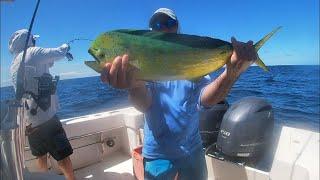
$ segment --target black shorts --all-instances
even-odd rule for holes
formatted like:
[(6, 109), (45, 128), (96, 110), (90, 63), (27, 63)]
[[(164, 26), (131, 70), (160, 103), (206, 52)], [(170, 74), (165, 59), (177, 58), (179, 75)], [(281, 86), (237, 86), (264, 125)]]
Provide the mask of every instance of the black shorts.
[(28, 139), (32, 155), (37, 156), (37, 157), (42, 156), (48, 153), (49, 151), (50, 155), (56, 160), (59, 161), (69, 156), (73, 153), (73, 150), (60, 121), (58, 117), (54, 116), (53, 118), (42, 124), (36, 127), (34, 127), (32, 133), (28, 135)]

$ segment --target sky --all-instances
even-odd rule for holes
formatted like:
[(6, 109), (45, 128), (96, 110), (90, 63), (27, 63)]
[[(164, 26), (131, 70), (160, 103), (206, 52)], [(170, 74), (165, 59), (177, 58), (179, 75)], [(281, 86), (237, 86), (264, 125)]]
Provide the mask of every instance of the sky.
[[(32, 33), (41, 35), (37, 42), (37, 46), (44, 47), (56, 47), (75, 38), (86, 38), (93, 39), (102, 33), (110, 30), (127, 28), (138, 29), (147, 29), (149, 19), (155, 10), (161, 7), (166, 7), (174, 10), (180, 22), (182, 33), (213, 37), (229, 41), (232, 36), (242, 41), (252, 40), (257, 41), (279, 25), (283, 27), (258, 53), (267, 65), (319, 65), (319, 0), (270, 0), (266, 1), (248, 0), (219, 0), (199, 0), (195, 1), (189, 0), (161, 0), (156, 1), (144, 0), (135, 1), (129, 0), (81, 0), (42, 0), (39, 7), (33, 28)], [(12, 33), (19, 29), (28, 28), (37, 0), (14, 0), (12, 3), (1, 2), (1, 86), (11, 85), (10, 81), (9, 68), (12, 61), (12, 57), (8, 50), (8, 41)], [(60, 75), (62, 79), (92, 76), (99, 75), (84, 65), (83, 61), (92, 59), (87, 50), (90, 45), (90, 41), (77, 41), (71, 45), (71, 52), (74, 57), (74, 61), (69, 62), (65, 59), (58, 61), (50, 71), (55, 75)]]

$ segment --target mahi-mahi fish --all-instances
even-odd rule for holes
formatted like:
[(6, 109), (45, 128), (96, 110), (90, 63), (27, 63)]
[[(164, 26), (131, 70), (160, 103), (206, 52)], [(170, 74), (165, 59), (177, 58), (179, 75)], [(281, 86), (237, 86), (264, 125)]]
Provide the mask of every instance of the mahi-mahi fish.
[[(205, 37), (193, 35), (170, 33), (158, 32), (147, 30), (133, 30), (124, 29), (106, 32), (100, 35), (94, 40), (88, 52), (94, 57), (95, 61), (85, 61), (85, 64), (97, 72), (101, 73), (106, 63), (113, 61), (116, 56), (125, 54), (129, 54), (129, 65), (138, 69), (137, 74), (138, 79), (150, 81), (159, 80), (172, 80), (185, 79), (190, 80), (199, 78), (217, 70), (225, 65), (230, 58), (233, 51), (233, 46), (229, 42), (209, 37)], [(269, 38), (278, 31), (282, 27), (278, 27), (264, 37), (253, 46), (257, 52)], [(259, 56), (255, 63), (265, 71), (269, 71)]]

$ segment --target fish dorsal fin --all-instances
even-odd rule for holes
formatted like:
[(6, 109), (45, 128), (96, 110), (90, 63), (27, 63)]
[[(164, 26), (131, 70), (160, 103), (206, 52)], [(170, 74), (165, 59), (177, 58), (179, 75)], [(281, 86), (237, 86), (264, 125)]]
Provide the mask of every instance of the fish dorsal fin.
[(184, 34), (170, 33), (160, 32), (148, 30), (139, 30), (125, 29), (122, 29), (118, 30), (112, 31), (115, 32), (123, 33), (131, 35), (142, 36), (148, 38), (155, 39), (168, 42), (179, 44), (190, 47), (195, 48), (202, 48), (211, 49), (223, 46), (230, 43), (225, 41), (204, 36), (200, 36)]
[(133, 35), (143, 35), (151, 31), (147, 30), (142, 30), (128, 29), (117, 29), (119, 30), (110, 31), (112, 32), (116, 32), (128, 34)]

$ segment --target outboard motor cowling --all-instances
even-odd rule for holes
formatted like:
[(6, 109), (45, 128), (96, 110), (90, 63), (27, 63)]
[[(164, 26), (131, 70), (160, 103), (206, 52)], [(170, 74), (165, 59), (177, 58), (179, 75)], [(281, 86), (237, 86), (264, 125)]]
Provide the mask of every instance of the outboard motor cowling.
[(208, 147), (210, 145), (217, 142), (217, 139), (219, 132), (220, 127), (223, 117), (227, 110), (229, 106), (228, 102), (224, 100), (207, 110), (199, 112), (199, 128), (201, 137), (203, 144), (204, 147)]
[(256, 157), (263, 153), (269, 144), (272, 137), (274, 124), (274, 117), (271, 105), (266, 101), (260, 98), (254, 97), (248, 97), (240, 100), (234, 103), (228, 110), (225, 114), (221, 125), (220, 130), (217, 141), (217, 149), (225, 155), (230, 157), (241, 158), (245, 158)]

